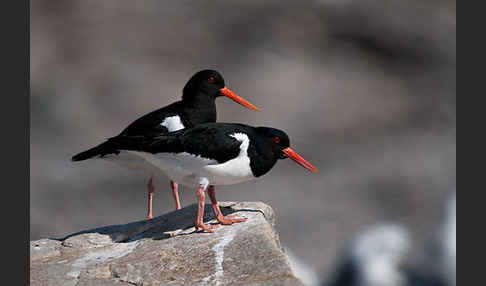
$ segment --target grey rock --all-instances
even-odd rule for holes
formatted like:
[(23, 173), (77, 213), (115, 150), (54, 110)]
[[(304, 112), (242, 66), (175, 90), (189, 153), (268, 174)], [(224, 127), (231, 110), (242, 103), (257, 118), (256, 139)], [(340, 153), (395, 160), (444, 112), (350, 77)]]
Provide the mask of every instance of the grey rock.
[(58, 240), (46, 239), (40, 239), (42, 240), (32, 241), (30, 243), (30, 258), (31, 260), (35, 260), (41, 258), (45, 258), (51, 256), (55, 256), (59, 254), (60, 254), (60, 250), (61, 242), (57, 241)]
[(69, 237), (62, 242), (62, 246), (76, 248), (82, 248), (86, 249), (94, 247), (98, 247), (111, 244), (113, 241), (109, 236), (97, 233), (84, 233), (86, 234), (81, 234)]
[[(272, 207), (260, 202), (220, 202), (224, 215), (235, 215), (249, 218), (246, 222), (216, 228), (214, 233), (195, 233), (194, 222), (197, 206), (193, 204), (180, 210), (171, 212), (150, 220), (139, 221), (123, 225), (108, 226), (75, 233), (60, 239), (44, 239), (31, 242), (31, 264), (30, 279), (31, 285), (199, 285), (303, 285), (292, 272), (288, 258), (282, 249), (277, 233), (274, 228), (275, 219)], [(205, 221), (214, 224), (216, 220), (210, 207), (206, 207)]]

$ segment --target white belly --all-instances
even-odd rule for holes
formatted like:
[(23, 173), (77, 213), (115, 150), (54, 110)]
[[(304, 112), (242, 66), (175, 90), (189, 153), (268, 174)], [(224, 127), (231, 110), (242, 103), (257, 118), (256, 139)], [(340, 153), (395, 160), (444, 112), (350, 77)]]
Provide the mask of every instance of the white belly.
[(137, 156), (148, 164), (162, 172), (172, 179), (183, 185), (193, 188), (195, 188), (201, 185), (205, 187), (209, 185), (230, 185), (250, 180), (254, 177), (249, 166), (249, 157), (238, 157), (219, 165), (217, 161), (186, 153), (181, 153), (175, 154), (167, 153), (153, 154), (144, 152), (130, 151), (125, 151), (130, 153), (134, 156)]
[[(161, 171), (161, 169), (155, 166), (146, 159), (145, 156), (138, 154), (140, 152), (124, 151), (120, 151), (119, 155), (111, 154), (103, 157), (103, 159), (117, 164), (123, 167), (130, 168), (128, 169), (139, 171), (153, 175)], [(159, 124), (167, 128), (169, 132), (177, 131), (185, 128), (180, 117), (176, 115), (174, 116), (167, 117)], [(167, 173), (164, 175), (168, 175)]]
[(173, 180), (183, 185), (193, 188), (201, 186), (207, 187), (209, 185), (230, 185), (250, 180), (255, 178), (250, 167), (250, 160), (246, 153), (250, 142), (246, 134), (237, 133), (230, 135), (241, 142), (240, 151), (239, 155), (235, 158), (224, 163), (220, 164), (215, 160), (205, 158), (187, 153), (166, 153), (152, 154), (147, 152), (131, 151), (121, 151), (119, 155), (111, 155), (104, 158), (130, 168), (135, 168), (150, 172), (161, 172)]
[(148, 175), (152, 175), (161, 171), (138, 155), (132, 152), (126, 151), (120, 151), (119, 155), (111, 154), (103, 157), (102, 159), (116, 164), (123, 167), (136, 171), (144, 173)]

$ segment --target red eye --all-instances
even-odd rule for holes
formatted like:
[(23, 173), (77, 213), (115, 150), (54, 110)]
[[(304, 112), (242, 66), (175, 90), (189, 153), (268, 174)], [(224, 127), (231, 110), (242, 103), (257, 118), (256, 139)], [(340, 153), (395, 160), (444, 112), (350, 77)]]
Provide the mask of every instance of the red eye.
[(211, 76), (210, 78), (209, 76), (208, 82), (211, 83), (211, 84), (215, 82), (215, 78)]
[(280, 142), (280, 138), (279, 137), (276, 137), (272, 138), (273, 142), (277, 144), (281, 143)]

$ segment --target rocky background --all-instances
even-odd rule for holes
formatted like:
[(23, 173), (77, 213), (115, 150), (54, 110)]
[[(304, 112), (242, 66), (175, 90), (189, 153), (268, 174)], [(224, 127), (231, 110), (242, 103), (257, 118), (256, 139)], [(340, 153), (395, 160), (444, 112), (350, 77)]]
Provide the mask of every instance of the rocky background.
[[(31, 239), (58, 237), (97, 226), (127, 223), (145, 217), (147, 178), (103, 161), (89, 161), (75, 164), (69, 161), (72, 155), (115, 135), (137, 117), (179, 99), (183, 85), (192, 74), (200, 69), (213, 68), (221, 72), (230, 88), (262, 109), (260, 113), (247, 110), (226, 99), (218, 99), (218, 120), (276, 127), (288, 132), (293, 147), (321, 171), (313, 175), (289, 161), (282, 161), (268, 174), (259, 180), (238, 185), (217, 188), (217, 199), (233, 201), (262, 201), (272, 206), (276, 214), (281, 243), (324, 280), (332, 276), (341, 251), (354, 236), (368, 226), (384, 222), (398, 223), (407, 227), (415, 245), (425, 245), (440, 231), (445, 205), (455, 191), (456, 179), (456, 2), (448, 0), (418, 1), (353, 0), (337, 1), (178, 1), (78, 0), (74, 1), (39, 0), (31, 2), (31, 102), (30, 197)], [(162, 177), (155, 180), (154, 216), (172, 210), (172, 200), (166, 179)], [(195, 200), (194, 190), (182, 189), (182, 205), (192, 204)], [(415, 248), (410, 255), (410, 261), (420, 260), (422, 248)]]

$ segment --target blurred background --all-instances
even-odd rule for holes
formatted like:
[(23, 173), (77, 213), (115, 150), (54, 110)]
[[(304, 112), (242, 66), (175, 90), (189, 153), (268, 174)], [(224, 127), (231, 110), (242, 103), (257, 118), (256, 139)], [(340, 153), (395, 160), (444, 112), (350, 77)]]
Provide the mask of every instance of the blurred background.
[[(292, 147), (320, 170), (314, 176), (289, 160), (281, 161), (266, 176), (252, 182), (217, 188), (217, 199), (228, 201), (263, 201), (273, 207), (282, 244), (323, 282), (332, 278), (349, 242), (368, 227), (383, 223), (398, 224), (408, 231), (412, 245), (406, 259), (409, 265), (418, 265), (425, 260), (425, 250), (441, 238), (447, 207), (456, 190), (456, 0), (407, 1), (367, 0), (265, 1), (219, 1), (37, 0), (31, 2), (30, 238), (60, 237), (82, 229), (141, 220), (145, 217), (147, 177), (102, 160), (71, 163), (71, 156), (115, 135), (139, 116), (178, 100), (185, 82), (198, 70), (210, 68), (220, 71), (231, 89), (263, 110), (258, 113), (245, 109), (225, 98), (217, 99), (218, 121), (281, 128), (289, 134)], [(173, 210), (173, 203), (167, 179), (161, 176), (155, 180), (154, 216)], [(195, 191), (182, 188), (181, 202), (186, 205), (196, 202)]]

